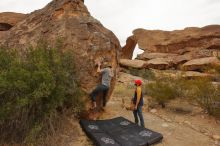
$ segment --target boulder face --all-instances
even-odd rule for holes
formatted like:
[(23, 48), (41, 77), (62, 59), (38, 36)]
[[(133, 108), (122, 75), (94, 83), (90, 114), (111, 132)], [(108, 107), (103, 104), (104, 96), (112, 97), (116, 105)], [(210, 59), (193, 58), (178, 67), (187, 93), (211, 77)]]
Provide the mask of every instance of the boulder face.
[[(35, 47), (42, 40), (47, 42), (50, 48), (56, 46), (58, 40), (62, 40), (62, 47), (59, 49), (66, 50), (71, 50), (75, 56), (76, 66), (79, 76), (82, 89), (87, 93), (91, 92), (100, 81), (96, 73), (95, 61), (99, 59), (108, 61), (108, 63), (111, 63), (114, 70), (116, 70), (117, 65), (118, 53), (121, 47), (118, 40), (114, 34), (109, 30), (104, 27), (100, 22), (91, 16), (83, 2), (83, 0), (54, 0), (42, 9), (35, 11), (31, 13), (23, 20), (11, 29), (8, 32), (4, 34), (4, 38), (0, 38), (0, 44), (9, 48), (25, 49), (31, 46)], [(114, 76), (112, 83), (113, 88), (115, 81), (115, 77)]]
[(167, 69), (171, 66), (172, 60), (165, 58), (157, 58), (147, 61), (147, 68), (150, 68), (162, 70)]
[(167, 53), (144, 53), (140, 55), (139, 54), (138, 59), (145, 60), (149, 60), (158, 58), (162, 58), (175, 57), (177, 56), (177, 54)]
[(119, 62), (121, 66), (125, 67), (126, 68), (130, 68), (141, 69), (146, 67), (147, 62), (146, 61), (138, 60), (134, 60), (124, 59), (120, 59), (120, 62)]
[(186, 28), (183, 30), (168, 31), (154, 30), (137, 29), (133, 31), (133, 36), (137, 42), (140, 48), (146, 51), (146, 53), (149, 52), (172, 53), (179, 54), (181, 55), (187, 52), (189, 52), (194, 55), (193, 56), (197, 58), (206, 57), (210, 57), (219, 52), (220, 48), (220, 25), (212, 25), (201, 28)]
[(220, 62), (219, 59), (218, 59), (215, 57), (208, 57), (206, 58), (194, 59), (187, 62), (182, 65), (182, 67), (184, 70), (193, 71), (199, 70), (209, 66), (209, 67), (214, 66), (220, 66)]
[(137, 44), (137, 41), (136, 41), (134, 36), (132, 36), (128, 38), (127, 37), (126, 44), (122, 49), (122, 51), (121, 58), (126, 59), (132, 59), (133, 53), (134, 50)]
[[(123, 47), (122, 56), (126, 56), (123, 58), (131, 59), (134, 49), (136, 44), (138, 44), (139, 48), (145, 51), (140, 57), (147, 56), (148, 53), (165, 53), (182, 55), (187, 53), (188, 54), (192, 55), (193, 58), (200, 58), (205, 57), (220, 56), (220, 25), (208, 25), (210, 26), (202, 27), (203, 28), (192, 27), (186, 28), (183, 30), (166, 31), (160, 30), (153, 30), (137, 29), (133, 31), (133, 35), (127, 38), (127, 44)], [(130, 52), (131, 54), (128, 53)]]
[(145, 67), (149, 68), (158, 69), (162, 70), (171, 68), (178, 69), (179, 69), (182, 64), (192, 59), (192, 57), (191, 56), (186, 54), (184, 55), (180, 55), (169, 53), (148, 53), (146, 54), (140, 54), (142, 55), (138, 56), (138, 59), (142, 60), (146, 60), (148, 65)]
[(23, 20), (26, 16), (27, 15), (19, 13), (7, 12), (2, 12), (4, 13), (0, 13), (0, 31), (6, 31), (10, 29), (14, 26), (19, 22)]
[[(125, 58), (131, 59), (136, 43), (140, 49), (144, 50), (144, 53), (138, 55), (137, 59), (140, 60), (147, 61), (145, 68), (150, 68), (162, 70), (173, 69), (179, 70), (196, 71), (201, 71), (204, 66), (219, 65), (219, 61), (216, 57), (220, 57), (220, 25), (211, 25), (200, 28), (192, 27), (181, 30), (168, 31), (156, 30), (152, 30), (138, 29), (134, 30), (132, 36), (128, 37), (126, 45), (122, 49), (122, 56)], [(193, 60), (197, 58), (199, 60)]]

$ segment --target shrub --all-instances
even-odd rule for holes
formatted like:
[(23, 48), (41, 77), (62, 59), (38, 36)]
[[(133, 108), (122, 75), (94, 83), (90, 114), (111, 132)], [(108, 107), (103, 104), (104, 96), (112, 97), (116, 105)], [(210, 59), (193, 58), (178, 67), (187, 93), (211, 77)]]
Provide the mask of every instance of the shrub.
[(195, 100), (198, 103), (211, 115), (213, 115), (217, 117), (220, 117), (220, 87), (218, 86), (213, 85), (213, 83), (208, 80), (202, 79), (198, 80), (194, 80), (189, 82), (189, 89), (188, 96)]
[(145, 91), (147, 94), (148, 95), (156, 99), (157, 102), (163, 106), (161, 107), (165, 107), (165, 103), (172, 99), (173, 99), (178, 95), (176, 86), (172, 80), (171, 82), (172, 78), (158, 78), (160, 79), (156, 79), (155, 82), (150, 83), (146, 85), (146, 87)]
[(220, 86), (215, 85), (210, 81), (206, 79), (203, 79), (189, 80), (179, 77), (180, 78), (176, 78), (162, 77), (164, 78), (157, 79), (153, 82), (146, 85), (146, 93), (154, 99), (164, 107), (166, 102), (177, 97), (182, 97), (192, 102), (196, 102), (210, 114), (216, 117), (220, 117)]
[(220, 66), (216, 64), (217, 65), (213, 64), (212, 65), (206, 66), (203, 67), (201, 71), (202, 72), (213, 74), (217, 74), (220, 73)]
[(83, 103), (80, 97), (82, 93), (80, 90), (77, 79), (77, 75), (75, 71), (74, 58), (71, 52), (62, 52), (58, 50), (61, 48), (49, 48), (42, 44), (34, 48), (30, 48), (23, 52), (11, 49), (0, 48), (0, 141), (9, 141), (21, 142), (30, 139), (31, 135), (38, 135), (46, 124), (45, 121), (50, 121), (52, 117), (56, 119), (55, 113), (65, 108), (71, 108), (76, 116), (83, 109)]

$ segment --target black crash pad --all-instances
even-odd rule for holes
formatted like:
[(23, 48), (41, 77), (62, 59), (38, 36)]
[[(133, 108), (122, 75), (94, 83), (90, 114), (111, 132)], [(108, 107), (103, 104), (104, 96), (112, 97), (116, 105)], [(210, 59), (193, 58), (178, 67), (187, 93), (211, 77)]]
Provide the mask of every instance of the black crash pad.
[(99, 120), (95, 121), (89, 120), (80, 120), (80, 124), (82, 128), (88, 136), (89, 137), (93, 140), (96, 145), (97, 146), (149, 146), (156, 143), (160, 142), (163, 138), (162, 134), (153, 131), (139, 126), (132, 122), (122, 117), (106, 120)]

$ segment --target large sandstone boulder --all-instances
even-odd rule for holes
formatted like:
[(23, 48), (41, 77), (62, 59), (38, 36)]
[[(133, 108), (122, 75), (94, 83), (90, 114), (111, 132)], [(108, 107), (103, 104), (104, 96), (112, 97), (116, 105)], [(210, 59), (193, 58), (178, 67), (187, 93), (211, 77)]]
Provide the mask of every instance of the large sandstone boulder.
[[(144, 56), (148, 54), (149, 53), (166, 53), (177, 54), (182, 55), (186, 53), (191, 55), (194, 58), (199, 58), (216, 56), (220, 56), (220, 25), (212, 25), (201, 28), (192, 27), (190, 28), (186, 28), (183, 30), (166, 31), (158, 30), (153, 30), (137, 29), (133, 31), (133, 35), (128, 38), (127, 40), (127, 44), (123, 47), (122, 56), (129, 58), (133, 52), (136, 44), (138, 44), (139, 48), (145, 51), (143, 55)], [(128, 54), (131, 53), (130, 55)], [(157, 57), (160, 58), (162, 57)]]
[(126, 45), (123, 47), (121, 52), (122, 54), (121, 53), (121, 58), (126, 59), (132, 59), (133, 55), (133, 52), (137, 44), (137, 42), (134, 37), (135, 36), (130, 36), (132, 37), (128, 37), (126, 41)]
[[(118, 53), (120, 49), (120, 45), (118, 40), (114, 34), (109, 30), (104, 27), (100, 22), (91, 16), (87, 9), (82, 0), (53, 0), (44, 8), (31, 13), (26, 18), (16, 25), (8, 32), (5, 35), (5, 37), (0, 39), (0, 44), (10, 48), (24, 49), (30, 46), (34, 47), (43, 40), (43, 42), (47, 42), (49, 47), (53, 47), (57, 45), (58, 40), (62, 42), (62, 47), (59, 48), (62, 50), (71, 50), (75, 56), (76, 66), (79, 75), (80, 81), (81, 86), (84, 91), (88, 93), (95, 88), (97, 84), (99, 84), (100, 80), (97, 76), (96, 72), (95, 61), (98, 59), (106, 60), (112, 64), (114, 70), (116, 70), (117, 64)], [(115, 76), (112, 82), (111, 92), (115, 82)], [(116, 71), (115, 74), (116, 77)]]
[(134, 59), (136, 60), (124, 59), (120, 59), (120, 62), (119, 62), (122, 67), (131, 68), (141, 69), (145, 68), (145, 67), (147, 63), (146, 61), (138, 60)]
[(162, 77), (166, 77), (177, 78), (181, 77), (189, 79), (199, 79), (204, 78), (202, 79), (206, 78), (205, 79), (215, 80), (216, 78), (216, 76), (212, 74), (204, 73), (202, 73), (194, 71), (187, 71), (171, 70), (163, 70), (165, 71), (155, 69), (151, 69), (151, 71), (156, 75), (154, 76), (158, 78)]
[(146, 60), (148, 64), (148, 67), (151, 68), (158, 69), (162, 69), (175, 68), (175, 69), (179, 68), (180, 65), (192, 59), (191, 55), (187, 54), (183, 55), (174, 54), (170, 53), (145, 53), (145, 52), (138, 56), (138, 59), (142, 60)]
[(2, 12), (4, 13), (0, 13), (0, 31), (6, 31), (10, 29), (14, 26), (19, 22), (23, 20), (26, 16), (27, 15), (19, 13), (7, 12)]
[(137, 58), (141, 60), (149, 60), (159, 58), (163, 58), (174, 57), (178, 56), (178, 54), (166, 53), (151, 53), (145, 52), (139, 55), (138, 56)]
[(163, 70), (167, 69), (171, 67), (171, 64), (172, 60), (168, 58), (155, 58), (157, 59), (152, 59), (148, 61), (147, 62), (147, 68), (151, 68), (156, 69)]
[[(190, 56), (186, 55), (180, 55), (165, 53), (150, 53), (144, 57), (147, 57), (144, 60), (144, 58), (140, 60), (138, 59), (133, 60), (127, 59), (120, 59), (120, 65), (123, 67), (128, 67), (140, 69), (149, 68), (155, 69), (164, 70), (171, 68), (176, 68), (174, 69), (180, 68), (179, 66), (184, 63), (190, 60), (191, 58)], [(158, 57), (166, 57), (164, 58), (156, 58)], [(144, 55), (142, 56), (143, 58), (144, 56)]]
[(172, 58), (172, 62), (174, 67), (177, 68), (179, 68), (180, 65), (185, 63), (186, 62), (190, 60), (192, 60), (192, 56), (190, 54), (186, 54), (184, 55), (180, 55), (173, 57), (169, 57)]
[(212, 25), (201, 28), (187, 28), (183, 30), (167, 31), (155, 30), (151, 30), (137, 29), (133, 31), (134, 36), (133, 36), (137, 42), (140, 48), (146, 51), (152, 52), (169, 53), (173, 53), (182, 54), (186, 52), (191, 52), (195, 55), (196, 53), (198, 57), (203, 57), (212, 56), (215, 51), (217, 51), (220, 47), (220, 25)]
[[(162, 70), (171, 68), (174, 69), (180, 69), (184, 68), (186, 70), (200, 70), (202, 66), (207, 66), (212, 65), (214, 60), (218, 60), (214, 57), (220, 57), (220, 25), (211, 25), (201, 28), (192, 27), (190, 28), (186, 28), (183, 30), (166, 31), (158, 30), (152, 30), (138, 29), (134, 30), (132, 36), (128, 37), (126, 45), (122, 49), (122, 56), (125, 58), (131, 59), (131, 53), (132, 55), (136, 44), (141, 49), (145, 52), (139, 55), (138, 55), (137, 59), (147, 61), (147, 68), (160, 69)], [(202, 59), (202, 60), (196, 60), (190, 61), (193, 59)], [(210, 59), (213, 57), (214, 59)], [(207, 58), (203, 59), (202, 58)]]
[(122, 83), (125, 85), (134, 85), (134, 81), (138, 79), (141, 80), (142, 80), (142, 81), (144, 85), (147, 81), (140, 77), (131, 75), (131, 74), (126, 73), (122, 72), (119, 72), (117, 82)]
[(216, 57), (206, 57), (208, 58), (204, 58), (194, 59), (189, 61), (182, 65), (182, 69), (185, 70), (191, 71), (200, 70), (204, 69), (204, 68), (209, 66), (210, 68), (213, 65), (220, 66), (220, 62), (218, 58)]

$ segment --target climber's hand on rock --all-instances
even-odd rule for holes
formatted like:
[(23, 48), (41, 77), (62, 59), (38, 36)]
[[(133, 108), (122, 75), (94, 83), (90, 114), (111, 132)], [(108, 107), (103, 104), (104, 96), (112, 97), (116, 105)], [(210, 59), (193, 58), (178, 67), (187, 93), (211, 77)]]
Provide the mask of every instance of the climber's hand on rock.
[(101, 66), (101, 62), (100, 61), (96, 63), (98, 64), (96, 65)]

